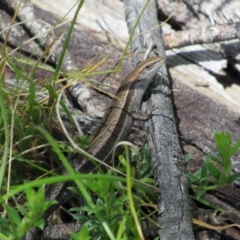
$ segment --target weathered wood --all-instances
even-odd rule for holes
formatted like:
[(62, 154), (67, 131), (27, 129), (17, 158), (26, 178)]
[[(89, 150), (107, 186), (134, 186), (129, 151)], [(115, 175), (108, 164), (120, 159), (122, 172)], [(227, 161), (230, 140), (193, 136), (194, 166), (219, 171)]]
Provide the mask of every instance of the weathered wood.
[[(170, 81), (165, 64), (158, 70), (159, 71), (154, 83), (154, 90), (150, 100), (144, 110), (156, 107), (152, 114), (152, 118), (147, 121), (146, 125), (148, 129), (147, 136), (151, 154), (151, 163), (156, 184), (161, 191), (158, 202), (158, 222), (159, 226), (164, 226), (159, 229), (159, 237), (164, 240), (171, 239), (194, 239), (192, 227), (190, 208), (188, 196), (188, 182), (185, 175), (186, 169), (183, 155), (178, 138), (176, 127), (170, 88)], [(147, 49), (152, 46), (149, 50), (149, 54), (165, 56), (164, 44), (161, 38), (160, 32), (156, 29), (146, 34), (142, 34), (155, 27), (158, 23), (157, 18), (156, 3), (152, 0), (148, 5), (140, 20), (135, 32), (134, 37), (131, 42), (131, 52), (132, 50), (135, 65), (142, 60)], [(145, 1), (133, 1), (126, 0), (124, 2), (126, 21), (128, 26), (129, 32), (133, 31), (134, 26), (146, 3)]]
[[(239, 139), (240, 135), (240, 128), (239, 119), (240, 115), (239, 104), (239, 87), (236, 80), (239, 76), (238, 64), (239, 44), (238, 39), (237, 42), (229, 42), (209, 45), (188, 47), (167, 51), (167, 63), (173, 82), (173, 92), (177, 116), (179, 120), (179, 124), (180, 136), (184, 144), (185, 152), (193, 154), (193, 160), (189, 166), (191, 171), (195, 171), (197, 167), (201, 166), (201, 158), (203, 154), (215, 152), (213, 137), (213, 132), (222, 130), (229, 131), (235, 140)], [(85, 26), (79, 24), (72, 38), (69, 50), (74, 56), (79, 67), (80, 68), (107, 45), (106, 40), (110, 33), (102, 32), (92, 32), (89, 30), (92, 26), (91, 21), (91, 11), (88, 12), (89, 19)], [(172, 20), (169, 25), (165, 25), (163, 29), (166, 33), (172, 31), (171, 27), (174, 29), (184, 29), (192, 27), (200, 27), (206, 24), (207, 25), (217, 16), (214, 10), (207, 17), (203, 14), (202, 8), (208, 1), (198, 7), (197, 1), (188, 3), (186, 2), (180, 6), (181, 12), (173, 16)], [(239, 214), (240, 207), (239, 206), (240, 191), (239, 184), (235, 183), (229, 188), (224, 188), (206, 195), (206, 198), (212, 199), (222, 206), (227, 210), (234, 210)], [(124, 64), (121, 72), (107, 77), (101, 76), (95, 80), (101, 81), (105, 80), (112, 85), (118, 86), (119, 82), (130, 69), (129, 62)], [(37, 8), (37, 12), (41, 18), (52, 24), (57, 21), (52, 15)], [(164, 12), (166, 16), (171, 13), (173, 8), (169, 8), (169, 3), (164, 1), (159, 1), (159, 11)], [(234, 12), (237, 13), (240, 8), (238, 7), (239, 1), (228, 1), (228, 5), (222, 4), (222, 11), (229, 10), (229, 7), (235, 5)], [(100, 15), (111, 17), (116, 15), (121, 7), (121, 2), (119, 7), (108, 8), (109, 12), (108, 14), (104, 12)], [(239, 154), (232, 159), (236, 171), (240, 169)], [(104, 68), (110, 69), (114, 67), (109, 60)], [(120, 52), (116, 48), (113, 58), (120, 57)], [(113, 32), (114, 17), (108, 23)], [(234, 15), (232, 11), (224, 16), (231, 18), (239, 14)], [(51, 7), (52, 12), (55, 6), (60, 14), (57, 4), (57, 0)], [(102, 96), (100, 101), (109, 101), (108, 97)], [(231, 91), (237, 91), (236, 97), (232, 97)], [(26, 47), (26, 51), (32, 52), (30, 47)], [(17, 32), (11, 36), (14, 38), (18, 36)], [(172, 3), (175, 8), (177, 3)], [(43, 2), (37, 0), (38, 4)], [(232, 71), (228, 70), (230, 65)], [(216, 23), (224, 23), (227, 21), (219, 22)], [(124, 22), (124, 16), (121, 21)], [(121, 27), (118, 32), (123, 28)]]

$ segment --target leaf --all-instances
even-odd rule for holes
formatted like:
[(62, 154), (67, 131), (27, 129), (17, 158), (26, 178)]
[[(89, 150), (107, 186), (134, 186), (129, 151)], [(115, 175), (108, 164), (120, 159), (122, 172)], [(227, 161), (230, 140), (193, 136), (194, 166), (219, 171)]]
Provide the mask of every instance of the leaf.
[(207, 190), (202, 189), (204, 190), (201, 190), (197, 191), (197, 195), (196, 193), (197, 199), (198, 199), (207, 192), (205, 191)]
[(226, 176), (228, 176), (232, 169), (232, 162), (230, 158), (229, 157), (228, 161), (225, 162), (223, 168), (224, 168), (224, 172)]
[(202, 168), (201, 175), (201, 185), (205, 185), (204, 186), (206, 185), (206, 181), (204, 180), (203, 179), (207, 177), (207, 172), (208, 174), (207, 167), (205, 164)]
[(150, 178), (146, 177), (148, 178), (144, 177), (139, 180), (139, 181), (144, 183), (148, 183), (154, 185), (155, 182), (154, 179)]
[(227, 176), (223, 173), (222, 173), (219, 180), (219, 184), (222, 186), (227, 184), (229, 181), (229, 177)]
[(199, 179), (192, 174), (186, 174), (186, 176), (189, 180), (192, 184), (193, 183), (197, 181), (198, 183)]
[(210, 208), (212, 208), (218, 211), (223, 212), (225, 211), (216, 205), (207, 200), (200, 198), (202, 199), (199, 199), (192, 195), (190, 195), (191, 198)]
[(1, 233), (5, 235), (9, 235), (12, 231), (10, 228), (10, 226), (8, 222), (5, 218), (1, 217), (0, 218), (0, 227)]
[(28, 116), (28, 120), (32, 114), (33, 116), (32, 111), (35, 103), (34, 99), (35, 101), (35, 86), (33, 82), (31, 82), (29, 86), (29, 92), (28, 101), (29, 105)]
[(233, 174), (229, 177), (228, 182), (229, 183), (231, 183), (240, 179), (240, 172), (238, 172)]
[(99, 196), (103, 198), (107, 196), (110, 191), (111, 185), (112, 187), (112, 182), (108, 180), (110, 179), (103, 179), (99, 178), (98, 180), (97, 178), (96, 184), (97, 188), (97, 192), (96, 192)]
[(192, 156), (192, 154), (187, 154), (183, 156), (185, 157), (184, 158), (185, 162), (189, 162), (187, 161), (191, 160)]
[(26, 191), (27, 202), (26, 205), (29, 209), (29, 212), (31, 212), (38, 215), (41, 215), (41, 212), (45, 210), (51, 205), (55, 202), (54, 201), (50, 201), (46, 203), (45, 202), (45, 190), (44, 192), (45, 186), (43, 185), (37, 190), (39, 191), (35, 191), (35, 190), (31, 188), (27, 188)]
[(236, 154), (240, 147), (240, 140), (238, 140), (236, 144), (231, 148), (230, 155), (232, 156)]
[(96, 206), (89, 210), (88, 213), (89, 214), (94, 214), (98, 213), (103, 210), (105, 210), (105, 207), (101, 205), (96, 205)]
[(80, 232), (78, 233), (72, 233), (73, 239), (84, 239), (89, 240), (90, 238), (89, 232), (88, 228), (86, 224), (84, 224), (81, 228)]
[(20, 205), (17, 206), (17, 207), (22, 215), (25, 216), (27, 215), (27, 212), (25, 207)]
[(34, 227), (37, 227), (43, 230), (45, 226), (45, 220), (41, 219), (39, 219), (39, 220), (35, 222)]
[(151, 155), (149, 150), (147, 146), (145, 144), (144, 147), (140, 149), (140, 153), (141, 157), (142, 158), (149, 164), (151, 164)]
[(203, 161), (210, 160), (215, 162), (221, 165), (222, 165), (222, 161), (217, 157), (213, 155), (209, 154), (205, 156), (204, 155)]
[(202, 174), (202, 168), (200, 169), (194, 173), (192, 175), (198, 179), (200, 179)]
[(231, 148), (231, 138), (230, 133), (225, 133), (221, 132), (223, 133), (215, 133), (216, 146), (222, 158), (222, 161), (219, 162), (218, 158), (214, 157), (213, 155), (209, 155), (211, 160), (218, 162), (223, 167), (225, 175), (227, 176), (230, 172), (232, 168), (232, 164), (231, 160), (232, 152), (234, 152), (238, 148), (238, 144), (237, 147), (235, 144), (234, 149), (234, 151), (232, 150), (233, 148)]
[(110, 194), (109, 199), (108, 201), (110, 205), (114, 204), (115, 203), (117, 198), (118, 192), (114, 192)]
[[(219, 181), (216, 179), (212, 177), (208, 177), (201, 179), (200, 183), (201, 181), (205, 181), (208, 183), (204, 185), (205, 186), (206, 186), (210, 183), (214, 183), (215, 185), (219, 185)], [(201, 185), (203, 186), (203, 184)]]
[(214, 163), (208, 160), (206, 160), (205, 163), (205, 165), (207, 169), (210, 173), (215, 179), (219, 180), (220, 176), (221, 176), (221, 172), (216, 166)]
[(214, 135), (216, 143), (216, 147), (222, 159), (223, 165), (224, 166), (226, 161), (229, 161), (230, 157), (231, 145), (231, 138), (230, 133), (226, 132), (228, 133), (220, 132), (221, 133), (216, 132)]
[(152, 170), (151, 165), (147, 162), (142, 164), (141, 163), (139, 171), (140, 173), (140, 178), (143, 178), (150, 177), (148, 178), (152, 177), (153, 173), (152, 175)]
[(119, 162), (124, 166), (122, 167), (126, 167), (126, 161), (124, 155), (119, 155), (118, 158)]
[(81, 197), (81, 193), (78, 187), (74, 186), (71, 186), (66, 189), (68, 189), (77, 195), (79, 196), (77, 197)]
[[(85, 223), (89, 220), (86, 216), (79, 214), (73, 214), (73, 218), (81, 223)], [(72, 209), (71, 210), (72, 212)]]
[(112, 205), (112, 207), (118, 207), (118, 206), (122, 207), (128, 199), (128, 197), (126, 196), (122, 196), (124, 197), (117, 198), (116, 200)]
[(5, 206), (6, 209), (9, 217), (10, 217), (14, 224), (17, 225), (21, 222), (21, 219), (17, 211), (13, 208), (9, 206)]
[(35, 208), (34, 199), (35, 201), (35, 196), (36, 192), (31, 188), (27, 188), (25, 192), (26, 194), (27, 199), (27, 203), (26, 205), (29, 209), (33, 209)]

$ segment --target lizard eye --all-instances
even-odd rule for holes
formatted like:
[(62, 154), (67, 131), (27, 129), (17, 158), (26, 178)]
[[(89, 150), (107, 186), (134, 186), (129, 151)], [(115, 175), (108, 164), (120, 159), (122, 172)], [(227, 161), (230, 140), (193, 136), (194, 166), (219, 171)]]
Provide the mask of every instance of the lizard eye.
[(144, 68), (148, 69), (151, 69), (153, 65), (148, 65)]

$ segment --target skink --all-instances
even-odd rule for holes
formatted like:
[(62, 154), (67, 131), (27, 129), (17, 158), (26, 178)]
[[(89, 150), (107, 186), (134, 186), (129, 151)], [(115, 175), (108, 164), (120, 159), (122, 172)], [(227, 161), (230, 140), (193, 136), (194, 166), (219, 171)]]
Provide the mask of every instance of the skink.
[[(150, 83), (151, 83), (153, 78), (160, 68), (164, 61), (164, 57), (159, 56), (150, 57), (142, 62), (127, 76), (118, 89), (105, 114), (97, 130), (95, 131), (93, 140), (88, 150), (89, 153), (96, 158), (108, 163), (111, 161), (112, 154), (117, 143), (126, 139), (132, 126), (133, 120), (132, 113), (137, 112), (140, 108), (143, 96)], [(58, 183), (60, 184), (49, 185), (46, 190), (46, 200), (56, 200), (61, 203), (64, 201), (63, 196), (67, 186), (67, 183)], [(88, 158), (79, 159), (79, 157), (69, 161), (74, 170), (83, 173), (89, 173), (94, 171), (96, 167)], [(33, 229), (27, 233), (27, 235), (22, 239), (29, 240), (35, 240), (40, 238), (38, 229)], [(46, 220), (56, 208), (56, 206), (50, 208), (43, 214), (43, 218)], [(64, 175), (68, 173), (61, 165), (57, 170), (58, 175)]]

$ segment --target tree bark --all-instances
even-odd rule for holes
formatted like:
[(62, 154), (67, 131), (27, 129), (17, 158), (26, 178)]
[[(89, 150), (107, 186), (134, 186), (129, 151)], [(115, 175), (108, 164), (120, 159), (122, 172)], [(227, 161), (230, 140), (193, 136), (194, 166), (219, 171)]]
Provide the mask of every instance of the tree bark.
[[(192, 229), (191, 217), (188, 196), (188, 182), (185, 176), (186, 168), (176, 129), (174, 114), (173, 110), (170, 80), (165, 65), (161, 67), (159, 77), (155, 80), (153, 93), (151, 99), (147, 105), (147, 109), (157, 108), (153, 112), (153, 117), (148, 121), (147, 126), (148, 127), (147, 136), (150, 148), (152, 159), (152, 166), (154, 173), (156, 184), (159, 188), (161, 192), (158, 203), (159, 213), (159, 218), (158, 222), (161, 227), (159, 230), (159, 235), (160, 239), (194, 239)], [(160, 55), (165, 57), (164, 45), (159, 30), (157, 29), (146, 34), (148, 30), (153, 28), (158, 24), (157, 17), (156, 4), (151, 0), (142, 16), (136, 30), (136, 34), (131, 42), (131, 49), (133, 53), (135, 65), (140, 61), (146, 50), (153, 41), (153, 48), (149, 55)], [(125, 7), (125, 15), (129, 30), (131, 32), (135, 23), (147, 1), (124, 1)]]

